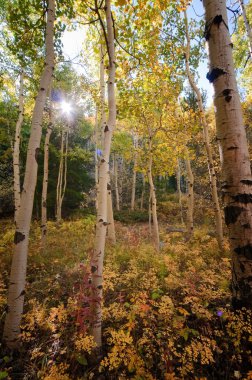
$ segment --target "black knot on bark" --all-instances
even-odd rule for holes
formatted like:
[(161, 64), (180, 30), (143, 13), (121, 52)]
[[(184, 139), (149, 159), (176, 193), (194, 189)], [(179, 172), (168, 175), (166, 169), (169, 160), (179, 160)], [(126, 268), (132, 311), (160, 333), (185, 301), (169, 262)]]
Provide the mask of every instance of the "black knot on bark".
[(107, 124), (104, 129), (104, 132), (108, 132), (109, 130), (109, 128)]
[(234, 249), (234, 252), (238, 254), (240, 257), (240, 255), (245, 257), (246, 259), (251, 260), (252, 260), (252, 245), (250, 244), (248, 244), (242, 247), (238, 247)]
[(237, 206), (228, 206), (224, 208), (225, 222), (227, 226), (235, 223), (242, 212), (245, 211), (245, 208)]
[(213, 20), (213, 24), (217, 25), (221, 25), (220, 24), (223, 20), (223, 19), (222, 15), (216, 15)]
[(209, 81), (211, 83), (215, 82), (213, 81), (215, 80), (220, 76), (226, 74), (226, 72), (221, 68), (216, 67), (214, 68), (210, 71), (207, 73), (206, 77)]
[(25, 239), (25, 235), (20, 232), (16, 231), (14, 237), (14, 244), (17, 244)]

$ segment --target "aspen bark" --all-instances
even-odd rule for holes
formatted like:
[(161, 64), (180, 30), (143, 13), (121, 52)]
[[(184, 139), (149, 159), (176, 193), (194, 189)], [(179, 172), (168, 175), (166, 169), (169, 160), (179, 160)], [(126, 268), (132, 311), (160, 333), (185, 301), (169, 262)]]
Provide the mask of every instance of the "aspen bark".
[(248, 20), (246, 12), (246, 8), (243, 0), (239, 0), (240, 5), (244, 22), (248, 38), (249, 48), (249, 53), (251, 60), (252, 58), (252, 32), (251, 27)]
[(154, 244), (157, 251), (159, 251), (160, 246), (159, 235), (159, 230), (157, 214), (157, 205), (155, 187), (153, 182), (152, 171), (152, 163), (153, 159), (152, 154), (152, 137), (150, 133), (149, 136), (149, 152), (148, 173), (148, 178), (150, 189), (150, 197), (151, 211), (153, 223), (153, 232)]
[(194, 178), (193, 173), (191, 167), (191, 163), (187, 153), (187, 155), (185, 161), (187, 173), (187, 179), (188, 187), (187, 185), (188, 191), (188, 198), (187, 221), (187, 240), (189, 241), (193, 234), (194, 228), (194, 220), (193, 216), (194, 210), (194, 188), (193, 190), (194, 182)]
[(5, 321), (3, 337), (9, 347), (14, 348), (18, 346), (18, 339), (20, 331), (20, 326), (23, 310), (27, 261), (28, 242), (32, 213), (37, 176), (37, 170), (38, 166), (37, 161), (41, 139), (42, 129), (42, 121), (44, 106), (45, 106), (46, 96), (51, 80), (54, 67), (54, 41), (55, 0), (49, 0), (47, 12), (46, 35), (45, 43), (46, 47), (45, 66), (41, 77), (38, 94), (36, 99), (32, 117), (32, 122), (31, 133), (28, 146), (25, 175), (23, 187), (14, 240), (15, 247), (12, 261), (9, 287), (8, 292), (8, 308)]
[(49, 118), (49, 122), (47, 128), (44, 146), (44, 170), (43, 179), (42, 192), (41, 213), (41, 238), (42, 246), (44, 246), (46, 241), (47, 225), (47, 198), (48, 182), (49, 168), (48, 170), (49, 162), (49, 144), (52, 131), (53, 127), (53, 112), (51, 99), (50, 98)]
[(115, 153), (114, 155), (114, 170), (115, 186), (116, 203), (116, 210), (119, 211), (120, 211), (120, 199), (119, 195), (118, 178), (118, 163)]
[(190, 38), (188, 28), (188, 23), (186, 11), (184, 11), (184, 15), (186, 31), (186, 36), (187, 44), (185, 49), (186, 67), (186, 71), (189, 82), (192, 89), (196, 96), (199, 110), (200, 114), (200, 118), (201, 124), (203, 128), (203, 133), (204, 143), (206, 151), (209, 175), (211, 191), (212, 199), (214, 207), (215, 218), (216, 230), (216, 236), (220, 250), (224, 249), (223, 248), (223, 231), (221, 210), (218, 197), (216, 174), (214, 167), (214, 163), (212, 153), (209, 136), (209, 127), (206, 119), (201, 92), (197, 86), (192, 73), (191, 72), (189, 63), (190, 55)]
[(107, 200), (108, 206), (107, 204), (108, 222), (108, 238), (112, 244), (115, 244), (116, 242), (115, 226), (114, 221), (113, 211), (112, 194), (110, 178), (110, 174), (108, 174), (107, 196)]
[(145, 189), (145, 177), (143, 173), (143, 185), (141, 197), (140, 204), (140, 210), (143, 210), (144, 203)]
[(110, 0), (105, 0), (105, 6), (107, 29), (108, 53), (109, 58), (108, 73), (108, 119), (104, 129), (104, 143), (103, 156), (101, 160), (99, 176), (99, 194), (97, 218), (94, 250), (91, 259), (91, 275), (93, 290), (93, 315), (94, 319), (92, 329), (93, 336), (98, 348), (100, 348), (102, 344), (102, 297), (103, 275), (103, 265), (105, 245), (106, 233), (108, 221), (107, 216), (107, 190), (109, 167), (109, 162), (111, 142), (113, 130), (115, 129), (116, 119), (115, 79), (115, 61), (114, 38), (114, 34)]
[(137, 136), (133, 136), (133, 141), (135, 150), (134, 157), (133, 177), (132, 184), (131, 204), (131, 210), (133, 211), (135, 208), (135, 202), (136, 184), (136, 178), (137, 170), (136, 172), (137, 162), (137, 156), (138, 140)]
[(98, 127), (98, 113), (96, 110), (95, 127), (95, 165), (95, 186), (96, 192), (95, 203), (96, 211), (98, 208), (98, 191), (99, 173), (99, 165), (98, 150), (98, 146), (99, 146), (98, 142), (99, 138)]
[(57, 222), (60, 222), (62, 218), (62, 204), (64, 199), (67, 181), (67, 165), (68, 147), (69, 127), (68, 125), (66, 131), (62, 131), (61, 142), (60, 161), (58, 179), (57, 185), (56, 202), (56, 218)]
[(180, 213), (181, 217), (181, 221), (182, 225), (184, 223), (183, 216), (182, 198), (181, 187), (181, 174), (180, 165), (180, 161), (181, 160), (177, 159), (177, 173), (176, 177), (177, 181), (177, 189), (179, 200)]
[(21, 192), (20, 181), (20, 139), (21, 129), (23, 121), (24, 115), (24, 71), (22, 68), (20, 73), (19, 96), (19, 113), (17, 123), (16, 121), (15, 138), (13, 152), (13, 163), (14, 185), (14, 201), (15, 209), (14, 218), (16, 224), (17, 222), (19, 209), (20, 209)]
[(210, 70), (207, 77), (214, 87), (214, 99), (217, 134), (217, 139), (220, 145), (222, 177), (222, 190), (224, 201), (225, 222), (228, 228), (232, 254), (232, 286), (233, 304), (234, 308), (247, 307), (252, 308), (252, 180), (248, 147), (235, 75), (232, 54), (232, 45), (228, 30), (228, 21), (225, 0), (203, 0), (205, 11), (206, 31), (205, 35), (209, 49)]

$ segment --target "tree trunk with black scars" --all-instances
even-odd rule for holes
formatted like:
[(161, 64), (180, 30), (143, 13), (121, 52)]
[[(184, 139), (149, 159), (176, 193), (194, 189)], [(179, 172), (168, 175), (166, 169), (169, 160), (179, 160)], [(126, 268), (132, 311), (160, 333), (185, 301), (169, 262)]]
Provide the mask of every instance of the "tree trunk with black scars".
[(225, 0), (204, 0), (206, 27), (205, 34), (209, 49), (210, 70), (207, 77), (214, 87), (214, 98), (217, 138), (220, 146), (222, 177), (222, 191), (224, 203), (225, 221), (228, 228), (232, 254), (232, 286), (233, 304), (234, 308), (247, 307), (252, 308), (252, 180), (248, 147), (242, 115), (242, 110), (235, 75), (232, 54), (232, 45), (228, 29), (228, 21)]
[(96, 109), (95, 126), (94, 136), (95, 142), (95, 203), (96, 211), (98, 208), (98, 191), (99, 173), (99, 158), (98, 154), (99, 140), (98, 120), (98, 112)]
[(203, 104), (202, 96), (200, 91), (194, 79), (194, 77), (190, 69), (190, 39), (188, 27), (188, 23), (186, 11), (184, 11), (184, 15), (186, 31), (186, 38), (187, 44), (185, 49), (186, 72), (191, 87), (196, 96), (199, 110), (200, 114), (200, 118), (201, 124), (203, 128), (203, 135), (204, 143), (206, 151), (210, 183), (212, 199), (214, 207), (215, 218), (216, 228), (216, 236), (220, 250), (224, 249), (223, 248), (223, 234), (222, 217), (221, 210), (218, 197), (217, 182), (213, 159), (211, 146), (209, 136), (209, 127), (207, 122)]
[(112, 195), (111, 186), (110, 173), (108, 173), (108, 177), (107, 194), (107, 200), (108, 206), (107, 204), (108, 222), (108, 229), (107, 234), (109, 241), (113, 244), (117, 243), (116, 242), (115, 224), (114, 223), (113, 208)]
[(152, 154), (152, 136), (150, 132), (149, 134), (149, 148), (148, 152), (149, 156), (148, 169), (148, 178), (150, 189), (150, 209), (152, 217), (153, 225), (153, 230), (152, 234), (153, 234), (154, 245), (157, 251), (159, 251), (160, 246), (159, 237), (159, 230), (157, 214), (157, 207), (156, 194), (152, 173), (152, 163), (153, 159)]
[[(102, 150), (104, 150), (104, 132), (106, 125), (106, 114), (105, 85), (105, 80), (104, 57), (104, 48), (101, 40), (100, 49), (100, 126), (102, 146)], [(116, 242), (115, 226), (114, 222), (113, 209), (112, 197), (111, 186), (110, 169), (108, 172), (107, 199), (107, 221), (108, 223), (107, 228), (107, 232), (108, 238), (114, 245)]]
[(252, 30), (249, 22), (247, 17), (246, 8), (243, 0), (239, 0), (240, 5), (244, 22), (248, 38), (249, 48), (249, 53), (251, 60), (252, 58)]
[(24, 71), (22, 68), (20, 74), (19, 97), (19, 112), (18, 119), (16, 123), (15, 136), (13, 151), (13, 164), (14, 186), (14, 201), (15, 209), (14, 218), (16, 224), (17, 222), (18, 214), (20, 207), (21, 194), (20, 179), (20, 141), (21, 129), (23, 121), (24, 115)]
[(194, 230), (194, 178), (193, 173), (191, 168), (191, 164), (188, 153), (187, 152), (185, 160), (187, 175), (187, 226), (187, 232), (186, 239), (188, 242), (191, 238), (193, 234)]
[(42, 190), (41, 211), (41, 238), (42, 246), (45, 246), (47, 230), (47, 198), (48, 182), (49, 168), (48, 170), (49, 164), (49, 147), (50, 139), (53, 127), (53, 117), (54, 117), (53, 113), (51, 97), (51, 93), (50, 95), (49, 116), (49, 122), (47, 128), (44, 146), (44, 166), (43, 171), (44, 169), (43, 179)]
[(109, 57), (108, 70), (108, 119), (104, 131), (104, 147), (100, 165), (99, 180), (99, 193), (97, 219), (94, 250), (91, 259), (91, 275), (93, 294), (93, 318), (92, 333), (97, 347), (100, 348), (102, 344), (102, 298), (103, 294), (102, 290), (103, 282), (103, 265), (105, 246), (106, 234), (108, 221), (107, 204), (107, 190), (109, 167), (109, 161), (112, 135), (115, 128), (116, 120), (115, 78), (115, 62), (114, 39), (114, 34), (110, 0), (105, 0), (105, 6), (107, 30), (108, 52)]
[(3, 338), (6, 342), (9, 348), (14, 348), (18, 347), (18, 341), (20, 330), (20, 326), (23, 310), (24, 301), (27, 258), (29, 234), (31, 221), (34, 198), (34, 194), (37, 180), (37, 171), (38, 165), (37, 161), (40, 147), (42, 128), (42, 122), (43, 112), (46, 100), (46, 95), (50, 85), (54, 67), (54, 31), (55, 9), (55, 0), (49, 0), (47, 12), (46, 33), (45, 41), (46, 49), (45, 66), (41, 77), (38, 94), (36, 99), (32, 117), (32, 121), (31, 132), (27, 152), (26, 167), (23, 188), (21, 195), (20, 209), (18, 215), (14, 240), (15, 245), (11, 268), (10, 280), (8, 292), (8, 307), (4, 327)]

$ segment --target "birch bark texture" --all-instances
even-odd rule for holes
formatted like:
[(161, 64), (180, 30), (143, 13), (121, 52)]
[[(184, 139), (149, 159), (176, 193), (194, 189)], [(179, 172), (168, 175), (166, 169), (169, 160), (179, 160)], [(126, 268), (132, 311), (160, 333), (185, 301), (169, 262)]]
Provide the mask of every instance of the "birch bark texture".
[(94, 319), (92, 329), (94, 340), (98, 348), (100, 348), (102, 344), (102, 302), (103, 270), (103, 266), (105, 246), (106, 234), (108, 221), (107, 204), (107, 191), (109, 167), (109, 161), (112, 135), (115, 128), (116, 120), (116, 109), (115, 86), (115, 60), (114, 37), (113, 23), (111, 11), (111, 5), (110, 0), (105, 0), (106, 23), (107, 27), (108, 54), (109, 58), (108, 71), (108, 119), (104, 129), (104, 144), (103, 155), (101, 159), (99, 175), (99, 193), (97, 217), (95, 240), (94, 250), (91, 257), (91, 276), (93, 292), (93, 317)]
[(19, 90), (19, 110), (18, 119), (16, 123), (15, 133), (15, 137), (13, 151), (13, 163), (14, 185), (14, 202), (15, 210), (14, 217), (15, 223), (17, 223), (18, 215), (20, 207), (21, 196), (20, 175), (20, 141), (21, 129), (23, 121), (24, 115), (24, 71), (22, 68), (20, 73)]
[(222, 190), (225, 206), (224, 211), (226, 224), (228, 228), (232, 254), (232, 286), (233, 304), (234, 308), (252, 307), (252, 180), (248, 147), (235, 75), (232, 54), (232, 45), (228, 29), (228, 21), (225, 0), (204, 0), (205, 16), (206, 25), (205, 34), (209, 49), (209, 55), (210, 69), (207, 77), (214, 87), (214, 95), (215, 115), (217, 131), (217, 139), (220, 145), (222, 173)]
[(14, 242), (15, 246), (12, 261), (9, 287), (8, 292), (8, 307), (4, 327), (3, 337), (9, 348), (14, 348), (18, 346), (18, 338), (20, 331), (20, 326), (23, 310), (27, 261), (28, 244), (30, 227), (34, 200), (34, 195), (37, 179), (37, 173), (38, 165), (37, 160), (39, 152), (42, 132), (42, 118), (46, 99), (46, 95), (50, 85), (54, 67), (54, 32), (55, 10), (55, 0), (49, 0), (47, 12), (46, 33), (45, 44), (46, 48), (45, 65), (40, 82), (38, 94), (36, 98), (32, 119), (31, 133), (28, 146), (24, 181), (23, 188), (21, 195), (20, 209), (18, 215)]
[(138, 137), (137, 135), (133, 135), (134, 154), (133, 172), (132, 185), (131, 202), (131, 210), (134, 211), (135, 207), (135, 202), (136, 188), (136, 184), (137, 166), (137, 159), (138, 153), (137, 155), (138, 143)]
[(214, 164), (210, 141), (209, 136), (209, 129), (203, 105), (202, 95), (194, 79), (194, 77), (190, 69), (190, 37), (188, 27), (188, 23), (187, 14), (184, 10), (184, 15), (186, 35), (186, 39), (187, 43), (185, 49), (186, 72), (191, 87), (196, 96), (199, 110), (200, 114), (200, 118), (201, 124), (203, 128), (203, 135), (204, 143), (206, 151), (208, 167), (210, 183), (212, 199), (214, 207), (216, 230), (216, 236), (220, 250), (224, 249), (223, 248), (223, 234), (222, 217), (221, 210), (218, 197), (217, 185), (216, 172), (215, 174)]

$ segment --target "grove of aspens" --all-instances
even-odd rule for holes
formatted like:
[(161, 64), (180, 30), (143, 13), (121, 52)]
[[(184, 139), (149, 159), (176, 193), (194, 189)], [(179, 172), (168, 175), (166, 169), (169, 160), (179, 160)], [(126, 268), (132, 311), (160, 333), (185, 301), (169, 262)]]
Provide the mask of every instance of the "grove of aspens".
[(0, 0), (0, 370), (0, 379), (27, 380), (252, 380), (252, 4), (250, 0)]

